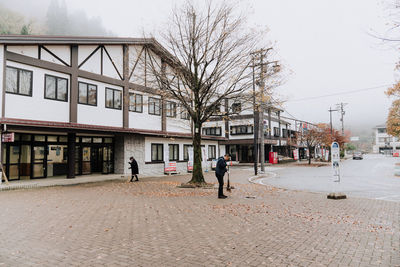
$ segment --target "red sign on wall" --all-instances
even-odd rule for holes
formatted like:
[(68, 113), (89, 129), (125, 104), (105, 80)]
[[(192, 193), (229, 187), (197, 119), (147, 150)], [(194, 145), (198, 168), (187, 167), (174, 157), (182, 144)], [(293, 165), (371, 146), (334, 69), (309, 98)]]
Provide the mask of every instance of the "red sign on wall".
[(165, 171), (165, 173), (176, 172), (176, 162), (167, 162), (169, 163), (165, 163), (164, 173)]
[(3, 133), (2, 136), (2, 142), (14, 142), (14, 133)]

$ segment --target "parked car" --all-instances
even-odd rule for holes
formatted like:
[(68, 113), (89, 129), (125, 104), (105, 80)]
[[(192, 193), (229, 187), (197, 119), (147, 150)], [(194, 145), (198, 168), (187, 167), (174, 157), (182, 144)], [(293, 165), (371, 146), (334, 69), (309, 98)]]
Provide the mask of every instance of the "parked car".
[(361, 152), (354, 152), (353, 155), (353, 160), (357, 159), (362, 160), (363, 158), (363, 153)]

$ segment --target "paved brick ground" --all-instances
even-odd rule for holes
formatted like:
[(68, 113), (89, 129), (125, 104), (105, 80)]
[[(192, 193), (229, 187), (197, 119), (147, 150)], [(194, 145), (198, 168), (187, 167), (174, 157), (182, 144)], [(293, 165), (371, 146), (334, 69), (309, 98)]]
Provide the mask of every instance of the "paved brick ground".
[[(400, 266), (400, 203), (355, 198), (342, 201), (327, 200), (325, 195), (281, 190), (260, 185), (246, 184), (247, 171), (237, 170), (232, 173), (236, 188), (227, 200), (217, 200), (215, 189), (181, 189), (176, 187), (186, 177), (174, 177), (159, 179), (146, 179), (138, 183), (112, 182), (74, 186), (0, 192), (0, 266), (240, 266)], [(210, 173), (208, 181), (215, 181)]]

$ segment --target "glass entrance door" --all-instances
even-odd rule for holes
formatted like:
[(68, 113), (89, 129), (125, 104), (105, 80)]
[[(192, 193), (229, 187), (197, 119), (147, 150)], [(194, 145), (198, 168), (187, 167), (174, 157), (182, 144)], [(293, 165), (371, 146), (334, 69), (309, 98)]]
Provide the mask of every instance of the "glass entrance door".
[(92, 173), (97, 173), (102, 172), (103, 162), (103, 149), (100, 147), (92, 147), (91, 153), (91, 161)]
[(33, 169), (32, 178), (44, 178), (45, 176), (46, 165), (45, 154), (45, 146), (41, 145), (41, 146), (34, 145), (36, 146), (33, 146), (33, 159), (32, 163), (33, 165)]

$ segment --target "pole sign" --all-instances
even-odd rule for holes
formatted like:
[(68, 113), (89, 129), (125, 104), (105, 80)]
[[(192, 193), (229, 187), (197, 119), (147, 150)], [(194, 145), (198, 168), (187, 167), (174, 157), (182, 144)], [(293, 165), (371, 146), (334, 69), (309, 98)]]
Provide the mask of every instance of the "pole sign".
[(299, 159), (299, 150), (297, 149), (296, 148), (293, 152), (293, 157), (295, 161), (298, 161)]
[(14, 142), (14, 133), (3, 133), (2, 136), (2, 142), (6, 143), (7, 142)]
[(192, 172), (193, 170), (193, 161), (194, 163), (193, 147), (191, 146), (189, 147), (188, 148), (188, 157), (187, 170), (188, 172)]
[(340, 161), (340, 150), (339, 145), (337, 142), (333, 142), (331, 145), (331, 157), (333, 173), (334, 179), (335, 179), (334, 182), (340, 182), (340, 171), (339, 167)]

